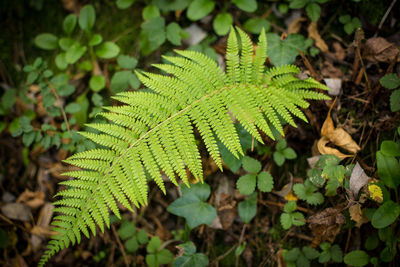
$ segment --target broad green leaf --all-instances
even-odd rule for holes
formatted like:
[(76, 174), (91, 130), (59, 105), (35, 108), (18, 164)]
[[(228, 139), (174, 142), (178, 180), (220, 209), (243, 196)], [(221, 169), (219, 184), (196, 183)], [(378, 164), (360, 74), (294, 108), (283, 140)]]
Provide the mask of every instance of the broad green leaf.
[(96, 55), (101, 58), (108, 59), (116, 57), (119, 54), (120, 50), (119, 46), (112, 42), (108, 41), (99, 46), (96, 50)]
[(245, 22), (243, 26), (244, 28), (245, 29), (251, 33), (256, 34), (260, 34), (261, 30), (264, 29), (267, 33), (270, 29), (270, 24), (266, 19), (260, 18), (250, 18)]
[(23, 136), (22, 141), (24, 145), (24, 146), (28, 147), (32, 144), (35, 139), (36, 133), (35, 131), (31, 131), (31, 132), (24, 133)]
[(282, 151), (286, 159), (295, 159), (297, 156), (296, 152), (291, 148), (287, 148)]
[(142, 14), (142, 16), (144, 20), (150, 20), (152, 19), (160, 16), (160, 12), (157, 6), (153, 5), (148, 5), (143, 9)]
[(281, 224), (283, 229), (287, 230), (288, 229), (292, 226), (292, 223), (293, 219), (291, 214), (289, 213), (282, 213), (280, 219)]
[(274, 33), (268, 33), (267, 36), (268, 44), (267, 53), (273, 65), (277, 66), (294, 63), (296, 58), (299, 54), (298, 50), (304, 51), (308, 48), (309, 44), (308, 44), (303, 36), (298, 34), (289, 34), (287, 38), (282, 41), (278, 35)]
[(239, 8), (244, 11), (248, 12), (252, 12), (256, 11), (257, 7), (257, 1), (255, 0), (233, 0), (232, 2)]
[(339, 245), (335, 244), (330, 249), (331, 258), (333, 261), (338, 263), (343, 261), (343, 253)]
[(64, 19), (63, 24), (63, 28), (64, 32), (68, 35), (72, 33), (75, 28), (77, 22), (77, 18), (75, 14), (70, 14)]
[(177, 22), (171, 22), (166, 28), (166, 36), (169, 42), (170, 42), (175, 45), (181, 45), (181, 38), (182, 40), (181, 32), (183, 31)]
[(137, 77), (136, 76), (132, 71), (119, 71), (115, 73), (111, 79), (111, 90), (114, 94), (120, 92), (127, 90), (130, 87), (136, 89), (138, 88), (140, 84)]
[(105, 86), (105, 77), (102, 75), (95, 75), (91, 77), (89, 82), (89, 86), (94, 92), (98, 92), (104, 88)]
[(237, 182), (237, 187), (240, 193), (245, 195), (249, 195), (254, 192), (254, 191), (256, 187), (256, 174), (248, 174), (239, 178)]
[(131, 238), (125, 242), (125, 247), (127, 251), (127, 252), (132, 253), (136, 251), (139, 247), (138, 241), (137, 241), (136, 237), (133, 237)]
[(213, 26), (214, 30), (217, 34), (221, 36), (225, 35), (229, 32), (230, 28), (233, 23), (233, 19), (231, 15), (230, 14), (225, 12), (226, 13), (221, 13), (216, 16), (213, 21)]
[(158, 264), (166, 264), (170, 263), (174, 260), (174, 256), (170, 251), (166, 249), (163, 249), (157, 253), (156, 256)]
[(283, 165), (285, 161), (285, 158), (284, 154), (280, 151), (275, 151), (273, 154), (273, 158), (275, 162), (278, 166), (282, 166)]
[(297, 260), (301, 253), (299, 248), (297, 247), (296, 247), (292, 249), (283, 253), (283, 258), (287, 261), (293, 262)]
[(31, 84), (35, 82), (39, 76), (40, 75), (36, 72), (30, 72), (27, 77), (27, 84)]
[(365, 251), (359, 250), (354, 250), (345, 255), (344, 259), (344, 263), (345, 263), (351, 266), (356, 266), (356, 267), (360, 266), (364, 266), (368, 264), (369, 260), (369, 256)]
[(304, 246), (302, 249), (303, 254), (304, 254), (307, 259), (312, 260), (318, 258), (319, 254), (319, 252), (315, 249), (311, 247), (307, 246)]
[(65, 55), (65, 59), (68, 64), (73, 64), (77, 62), (85, 53), (87, 49), (87, 47), (86, 46), (82, 46), (79, 44), (73, 44), (68, 50)]
[(257, 212), (257, 193), (255, 192), (246, 199), (238, 204), (238, 209), (239, 215), (241, 219), (244, 223), (249, 223), (255, 216)]
[(286, 203), (284, 207), (284, 212), (289, 213), (291, 213), (296, 210), (297, 206), (295, 201), (290, 201)]
[(244, 156), (242, 160), (242, 164), (244, 169), (245, 170), (250, 173), (254, 173), (254, 174), (258, 173), (261, 169), (262, 168), (261, 163), (257, 160), (248, 156)]
[(400, 86), (400, 78), (396, 75), (398, 74), (393, 73), (389, 73), (389, 74), (384, 75), (380, 80), (381, 85), (386, 88), (391, 89), (395, 89)]
[(397, 189), (397, 188), (400, 183), (400, 166), (398, 161), (393, 157), (388, 156), (384, 155), (380, 150), (376, 154), (377, 161), (378, 173), (381, 179), (385, 185), (393, 189)]
[(217, 215), (214, 207), (209, 204), (204, 202), (208, 197), (210, 193), (209, 185), (205, 184), (196, 184), (189, 188), (183, 189), (187, 186), (181, 186), (183, 196), (177, 199), (168, 207), (168, 211), (173, 214), (179, 216), (184, 217), (187, 221), (188, 226), (192, 229), (202, 224), (210, 225), (213, 221)]
[(89, 46), (94, 46), (99, 45), (102, 41), (103, 39), (101, 35), (99, 34), (94, 34), (89, 42)]
[(66, 59), (66, 53), (60, 53), (56, 56), (55, 61), (55, 63), (58, 69), (59, 68), (60, 70), (64, 70), (68, 67), (68, 63)]
[(138, 243), (143, 244), (145, 244), (149, 242), (148, 236), (146, 232), (142, 228), (137, 234), (137, 239)]
[(93, 27), (95, 23), (96, 17), (95, 10), (93, 6), (91, 5), (85, 5), (80, 11), (79, 16), (79, 20), (78, 22), (81, 29), (87, 32), (91, 32), (90, 31)]
[(320, 6), (316, 3), (311, 2), (306, 6), (306, 10), (307, 14), (312, 21), (315, 22), (319, 19), (321, 11), (321, 10)]
[(183, 255), (179, 256), (175, 260), (172, 264), (173, 267), (205, 267), (209, 265), (209, 261), (207, 256), (204, 254), (200, 253), (196, 253), (196, 248), (192, 242), (187, 242), (178, 246), (183, 249)]
[(257, 185), (259, 190), (263, 192), (271, 192), (273, 188), (274, 182), (273, 178), (269, 172), (262, 172), (258, 174), (257, 179)]
[(117, 7), (120, 9), (126, 9), (130, 7), (135, 1), (136, 0), (117, 0), (116, 3)]
[(69, 103), (65, 108), (65, 112), (68, 113), (74, 114), (79, 112), (80, 110), (81, 112), (81, 105), (80, 105), (77, 103)]
[(291, 214), (292, 216), (292, 224), (296, 226), (300, 226), (305, 225), (305, 219), (303, 214), (299, 212), (295, 212)]
[(126, 55), (119, 55), (117, 59), (117, 61), (118, 65), (122, 68), (131, 70), (135, 68), (138, 62), (137, 59), (134, 58), (130, 56)]
[(165, 26), (165, 19), (162, 17), (157, 17), (145, 22), (141, 26), (142, 30), (140, 33), (140, 46), (142, 54), (146, 55), (157, 49), (161, 45), (165, 42), (166, 37)]
[(281, 151), (285, 149), (287, 145), (287, 143), (285, 139), (280, 139), (277, 143), (275, 147), (275, 149)]
[(79, 44), (79, 43), (72, 39), (68, 37), (62, 37), (64, 38), (60, 38), (58, 43), (60, 47), (63, 51), (67, 51), (71, 46), (75, 44)]
[(190, 20), (195, 21), (201, 19), (207, 15), (213, 10), (215, 5), (214, 1), (210, 0), (194, 0), (189, 6), (187, 10), (187, 16)]
[(147, 246), (146, 249), (148, 253), (155, 253), (157, 252), (161, 245), (161, 241), (159, 237), (157, 236), (153, 236)]
[(290, 3), (289, 7), (293, 9), (297, 9), (305, 7), (305, 5), (310, 1), (306, 0), (292, 0), (294, 1), (290, 1)]
[(373, 226), (378, 229), (384, 228), (388, 226), (394, 222), (398, 217), (400, 214), (400, 206), (396, 203), (390, 200), (388, 200), (379, 207), (374, 214), (371, 221), (372, 226)]
[(343, 24), (345, 24), (351, 22), (351, 16), (347, 14), (343, 15), (342, 14), (339, 18), (339, 22)]
[(5, 91), (1, 98), (1, 104), (4, 109), (7, 110), (11, 109), (14, 105), (16, 101), (16, 97), (17, 91), (18, 90), (10, 88), (6, 90)]
[(398, 144), (396, 142), (392, 141), (384, 141), (381, 143), (380, 150), (384, 155), (389, 156), (396, 157), (400, 156), (400, 148)]
[(379, 244), (379, 240), (377, 235), (375, 234), (371, 234), (373, 235), (370, 235), (367, 239), (364, 244), (365, 249), (368, 250), (372, 250), (376, 249)]
[(400, 90), (396, 90), (391, 94), (390, 99), (390, 104), (391, 110), (392, 112), (396, 112), (400, 110)]
[(42, 33), (35, 37), (34, 42), (36, 46), (42, 49), (47, 50), (53, 50), (57, 48), (58, 46), (58, 40), (57, 36), (54, 35), (49, 33)]

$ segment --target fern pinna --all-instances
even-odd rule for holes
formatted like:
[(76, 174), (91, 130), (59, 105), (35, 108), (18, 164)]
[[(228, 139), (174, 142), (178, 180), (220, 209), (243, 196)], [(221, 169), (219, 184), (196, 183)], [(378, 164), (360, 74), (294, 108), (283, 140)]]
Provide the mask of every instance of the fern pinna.
[(63, 197), (54, 203), (59, 214), (53, 220), (53, 230), (58, 233), (53, 236), (39, 265), (44, 265), (52, 255), (71, 244), (80, 243), (82, 233), (89, 238), (90, 232), (96, 235), (96, 225), (104, 232), (104, 225), (110, 226), (109, 209), (119, 218), (118, 202), (133, 212), (132, 206), (147, 205), (148, 190), (147, 177), (151, 177), (165, 194), (164, 183), (161, 172), (178, 186), (177, 177), (188, 185), (187, 168), (196, 179), (201, 181), (203, 175), (200, 154), (196, 144), (194, 129), (196, 127), (209, 153), (218, 166), (222, 169), (222, 162), (217, 143), (218, 138), (235, 157), (243, 154), (238, 135), (228, 110), (254, 138), (263, 143), (259, 130), (273, 138), (271, 126), (283, 134), (282, 120), (296, 127), (292, 115), (308, 121), (299, 108), (307, 108), (309, 104), (305, 99), (329, 99), (323, 94), (308, 89), (312, 88), (329, 89), (311, 78), (300, 80), (295, 76), (300, 70), (294, 65), (281, 66), (265, 70), (267, 43), (265, 32), (260, 33), (258, 46), (253, 54), (253, 45), (248, 35), (241, 30), (232, 28), (228, 41), (226, 56), (226, 73), (221, 69), (214, 60), (199, 52), (177, 50), (178, 57), (164, 56), (172, 64), (157, 64), (153, 66), (171, 75), (164, 75), (145, 72), (136, 73), (141, 81), (150, 90), (118, 93), (114, 98), (125, 105), (104, 108), (106, 112), (100, 114), (111, 123), (87, 125), (101, 133), (82, 132), (81, 134), (103, 147), (75, 154), (65, 161), (82, 169), (65, 173), (74, 179), (59, 183), (67, 187), (55, 196)]

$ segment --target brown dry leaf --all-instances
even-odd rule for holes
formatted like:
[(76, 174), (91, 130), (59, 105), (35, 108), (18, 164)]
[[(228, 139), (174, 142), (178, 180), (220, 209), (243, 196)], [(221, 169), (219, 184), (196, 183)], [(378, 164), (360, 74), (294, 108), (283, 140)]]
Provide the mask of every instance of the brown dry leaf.
[(335, 57), (340, 60), (344, 60), (346, 56), (346, 52), (345, 51), (341, 45), (340, 43), (335, 41), (332, 45), (335, 52), (334, 53)]
[(350, 186), (349, 184), (350, 189), (355, 197), (358, 195), (359, 191), (362, 187), (368, 183), (369, 178), (365, 173), (358, 162), (357, 162), (351, 174), (350, 181)]
[[(393, 60), (400, 52), (399, 48), (393, 43), (388, 42), (387, 40), (381, 37), (376, 37), (378, 38), (371, 38), (366, 41), (365, 46), (365, 52), (367, 60), (374, 62), (384, 62), (389, 63), (393, 61)], [(397, 62), (400, 62), (400, 57), (397, 57)]]
[(352, 220), (356, 222), (356, 226), (359, 228), (360, 228), (362, 224), (366, 223), (369, 221), (366, 217), (363, 210), (361, 210), (361, 206), (359, 203), (355, 203), (357, 204), (351, 206), (349, 209), (350, 216)]
[(352, 153), (352, 154), (356, 154), (360, 149), (358, 145), (344, 129), (340, 128), (335, 129), (331, 115), (331, 110), (335, 103), (333, 103), (329, 111), (326, 119), (322, 127), (321, 132), (321, 138), (318, 142), (318, 149), (321, 154), (333, 154), (337, 156), (342, 159), (347, 157), (351, 157), (354, 155), (347, 155), (342, 153), (338, 150), (327, 146), (328, 142), (331, 142), (337, 146), (342, 148)]
[(318, 150), (322, 155), (327, 154), (332, 154), (338, 157), (342, 160), (348, 157), (352, 157), (352, 155), (347, 155), (342, 153), (337, 149), (327, 146), (327, 144), (331, 141), (326, 137), (324, 136), (319, 139), (317, 144)]
[(328, 208), (314, 215), (310, 216), (307, 220), (308, 225), (312, 232), (313, 236), (312, 246), (317, 247), (321, 243), (327, 241), (332, 243), (335, 239), (337, 235), (340, 231), (342, 223), (345, 224), (346, 220), (344, 216), (341, 212), (341, 208), (337, 207), (332, 208)]
[(315, 40), (315, 45), (323, 52), (328, 52), (329, 50), (328, 46), (327, 45), (320, 35), (317, 28), (317, 24), (316, 22), (312, 22), (308, 27), (308, 37)]
[(44, 193), (41, 191), (36, 192), (32, 192), (27, 189), (17, 198), (16, 202), (19, 203), (24, 203), (30, 207), (30, 208), (34, 209), (38, 208), (44, 204)]
[(1, 208), (2, 213), (7, 217), (11, 219), (23, 221), (29, 221), (32, 217), (32, 215), (30, 207), (24, 204), (20, 203), (8, 203), (4, 205)]
[(302, 22), (307, 21), (307, 19), (303, 17), (299, 17), (299, 18), (294, 19), (290, 24), (288, 28), (288, 32), (289, 34), (298, 33), (300, 31)]
[(321, 73), (323, 77), (334, 78), (341, 78), (343, 77), (343, 73), (341, 69), (337, 67), (334, 66), (331, 62), (327, 61), (325, 61), (321, 69)]

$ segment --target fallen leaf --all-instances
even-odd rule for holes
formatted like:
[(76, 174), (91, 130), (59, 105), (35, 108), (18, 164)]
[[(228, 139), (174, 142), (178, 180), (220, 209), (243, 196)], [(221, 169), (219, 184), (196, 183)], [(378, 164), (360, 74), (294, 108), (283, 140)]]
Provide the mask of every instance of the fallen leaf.
[[(371, 38), (366, 41), (365, 46), (365, 55), (367, 60), (374, 62), (384, 62), (389, 63), (393, 61), (393, 60), (400, 52), (399, 48), (393, 43), (388, 42), (387, 40), (381, 37), (376, 37), (378, 38)], [(400, 62), (400, 57), (397, 57), (397, 62)]]
[(4, 215), (9, 218), (12, 219), (23, 221), (29, 221), (32, 217), (32, 215), (30, 207), (25, 204), (21, 203), (7, 203), (1, 207), (1, 210)]
[(312, 22), (308, 27), (308, 37), (315, 40), (315, 45), (323, 52), (328, 52), (329, 50), (327, 45), (325, 42), (321, 37), (318, 31), (316, 22)]
[(355, 203), (357, 204), (351, 206), (349, 209), (350, 216), (352, 220), (356, 222), (356, 226), (359, 228), (360, 228), (362, 224), (366, 223), (369, 221), (366, 217), (364, 213), (361, 209), (361, 205), (359, 203)]
[(44, 194), (42, 191), (34, 192), (30, 191), (27, 189), (17, 198), (16, 202), (19, 203), (24, 203), (33, 209), (36, 209), (40, 207), (44, 204)]
[(321, 243), (327, 241), (332, 243), (341, 230), (341, 225), (345, 224), (346, 220), (344, 216), (341, 212), (341, 208), (337, 207), (332, 208), (328, 208), (314, 215), (310, 216), (307, 220), (308, 225), (312, 232), (313, 236), (312, 246), (317, 247)]
[(350, 189), (355, 197), (358, 195), (359, 191), (362, 187), (368, 183), (369, 178), (365, 173), (358, 162), (357, 162), (352, 171), (350, 179), (350, 186), (349, 184)]
[(321, 154), (333, 154), (337, 156), (342, 159), (347, 157), (351, 157), (354, 155), (347, 155), (342, 153), (338, 150), (334, 148), (326, 146), (330, 142), (337, 146), (342, 148), (352, 153), (352, 154), (356, 154), (360, 149), (358, 145), (344, 129), (340, 128), (335, 128), (331, 116), (331, 110), (335, 103), (333, 103), (329, 111), (326, 119), (321, 129), (321, 139), (317, 142), (318, 149)]
[(335, 57), (340, 60), (344, 60), (346, 56), (346, 52), (345, 51), (341, 45), (340, 43), (335, 41), (332, 45), (335, 52), (334, 53)]
[(325, 61), (322, 66), (321, 71), (321, 73), (323, 77), (334, 78), (339, 78), (343, 77), (343, 73), (340, 68), (334, 66), (331, 62), (327, 61)]
[(301, 28), (302, 22), (307, 21), (307, 19), (303, 17), (299, 17), (295, 19), (289, 24), (288, 30), (288, 34), (292, 34), (297, 33), (299, 32)]
[(322, 155), (327, 154), (332, 154), (338, 157), (342, 160), (348, 157), (352, 157), (352, 155), (347, 155), (342, 153), (337, 149), (327, 146), (327, 144), (331, 141), (326, 137), (324, 136), (319, 139), (317, 144), (318, 150)]

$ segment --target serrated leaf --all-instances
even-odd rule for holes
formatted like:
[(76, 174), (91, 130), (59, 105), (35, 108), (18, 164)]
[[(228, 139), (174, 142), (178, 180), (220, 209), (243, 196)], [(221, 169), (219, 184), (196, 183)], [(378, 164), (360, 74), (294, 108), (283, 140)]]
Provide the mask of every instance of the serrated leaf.
[(135, 235), (136, 231), (136, 227), (132, 222), (126, 221), (122, 223), (117, 232), (118, 232), (118, 234), (122, 240), (125, 240)]
[(287, 230), (288, 229), (292, 226), (292, 223), (293, 219), (291, 214), (287, 213), (282, 213), (280, 219), (281, 224), (283, 228), (283, 229)]
[(304, 254), (307, 259), (312, 260), (318, 258), (319, 254), (319, 252), (315, 249), (311, 247), (307, 246), (304, 246), (302, 249), (303, 254)]
[(300, 50), (304, 52), (309, 45), (305, 42), (305, 38), (301, 35), (297, 34), (289, 34), (289, 36), (282, 41), (278, 35), (274, 33), (268, 33), (267, 35), (268, 49), (267, 47), (268, 52), (267, 53), (273, 65), (278, 66), (295, 63), (294, 62), (299, 53), (298, 50)]
[(284, 212), (289, 213), (291, 213), (296, 210), (297, 206), (295, 201), (290, 201), (286, 203), (284, 207)]
[(283, 153), (279, 151), (275, 151), (273, 154), (273, 158), (275, 162), (278, 166), (282, 166), (283, 165), (285, 161), (285, 157)]
[(136, 237), (133, 237), (131, 238), (125, 242), (125, 247), (128, 252), (131, 253), (135, 252), (139, 247), (138, 241), (137, 241)]
[(242, 165), (244, 169), (245, 170), (250, 173), (256, 174), (257, 173), (261, 170), (262, 167), (260, 162), (257, 160), (253, 158), (246, 156), (244, 156), (242, 160)]
[(295, 151), (291, 148), (287, 148), (283, 150), (283, 155), (284, 153), (285, 158), (289, 159), (293, 159), (297, 158), (297, 155)]
[(254, 192), (254, 191), (256, 187), (256, 174), (248, 174), (239, 178), (236, 185), (240, 193), (245, 195), (249, 195)]
[(380, 80), (381, 85), (386, 88), (391, 89), (395, 89), (400, 86), (400, 78), (396, 75), (398, 74), (393, 73), (389, 73), (389, 74), (384, 75)]
[(257, 186), (260, 191), (265, 192), (271, 192), (273, 188), (274, 182), (273, 178), (269, 172), (262, 172), (258, 174), (257, 179)]

